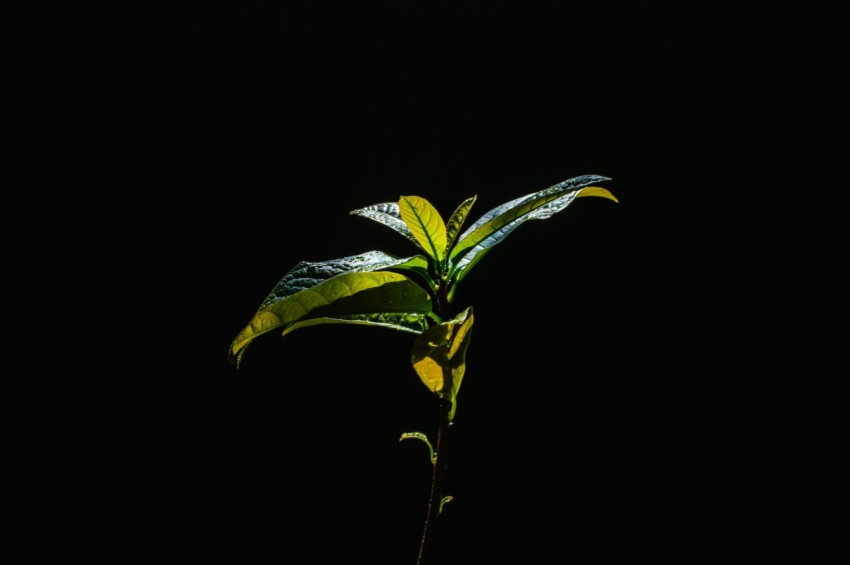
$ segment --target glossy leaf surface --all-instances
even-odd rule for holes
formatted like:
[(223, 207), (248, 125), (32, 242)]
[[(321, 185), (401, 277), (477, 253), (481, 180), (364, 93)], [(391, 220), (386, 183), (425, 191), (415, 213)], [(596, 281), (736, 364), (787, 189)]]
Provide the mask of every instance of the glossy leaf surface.
[(354, 210), (349, 213), (355, 215), (371, 219), (388, 227), (399, 233), (418, 246), (418, 241), (402, 218), (400, 212), (398, 202), (388, 202), (369, 206)]
[(584, 190), (588, 191), (586, 195), (602, 197), (618, 201), (608, 190), (598, 187), (590, 187), (591, 184), (610, 180), (606, 177), (586, 175), (564, 181), (546, 189), (510, 201), (487, 212), (463, 233), (449, 255), (452, 262), (449, 277), (455, 286), (484, 255), (491, 247), (504, 240), (513, 230), (526, 221), (536, 219), (546, 219), (566, 208)]

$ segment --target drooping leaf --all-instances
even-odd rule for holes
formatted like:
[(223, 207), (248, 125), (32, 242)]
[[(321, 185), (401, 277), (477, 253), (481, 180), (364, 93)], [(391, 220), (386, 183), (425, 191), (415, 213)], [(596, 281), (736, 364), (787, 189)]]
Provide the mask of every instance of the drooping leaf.
[(453, 419), (456, 408), (456, 399), (465, 371), (465, 358), (471, 336), (471, 330), (474, 319), (472, 308), (468, 307), (452, 320), (431, 326), (422, 332), (415, 341), (411, 356), (411, 362), (420, 379), (427, 388), (442, 398), (450, 401), (452, 405), (448, 419)]
[(455, 287), (472, 267), (478, 262), (491, 247), (502, 241), (515, 229), (527, 220), (546, 219), (566, 208), (579, 195), (602, 197), (618, 201), (607, 189), (589, 185), (611, 179), (595, 175), (584, 175), (567, 180), (540, 191), (518, 198), (492, 209), (480, 218), (461, 235), (449, 256), (452, 263), (449, 274), (449, 278)]
[(426, 199), (416, 196), (401, 196), (399, 202), (399, 208), (402, 219), (414, 236), (420, 247), (440, 266), (446, 256), (447, 234), (446, 226), (438, 211)]
[[(287, 294), (285, 289), (271, 300), (267, 299), (249, 322), (231, 343), (230, 352), (231, 359), (238, 367), (248, 345), (259, 336), (279, 328), (283, 330), (294, 324), (304, 327), (308, 320), (321, 319), (329, 323), (336, 318), (342, 323), (370, 324), (369, 314), (398, 314), (402, 316), (412, 316), (416, 314), (428, 314), (432, 309), (430, 296), (423, 288), (402, 274), (385, 271), (364, 272), (358, 271), (334, 275), (318, 283)], [(374, 325), (385, 325), (387, 321), (378, 319)]]
[(352, 215), (356, 215), (371, 219), (388, 227), (399, 233), (418, 246), (419, 244), (416, 238), (402, 219), (397, 202), (388, 202), (369, 206), (354, 210), (349, 213)]
[(451, 249), (469, 212), (477, 197), (478, 196), (473, 196), (463, 201), (455, 210), (451, 216), (447, 224), (447, 249)]
[(429, 450), (429, 456), (432, 466), (436, 461), (434, 450), (432, 445), (425, 434), (420, 432), (404, 432), (398, 441), (402, 441), (406, 439), (419, 439), (425, 443)]

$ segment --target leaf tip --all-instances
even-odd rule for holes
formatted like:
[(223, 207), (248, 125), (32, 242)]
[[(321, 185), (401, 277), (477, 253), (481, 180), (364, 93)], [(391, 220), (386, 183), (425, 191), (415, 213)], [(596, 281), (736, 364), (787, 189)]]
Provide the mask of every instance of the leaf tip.
[(616, 203), (619, 203), (619, 201), (611, 192), (604, 188), (596, 186), (588, 186), (580, 189), (576, 195), (576, 197), (588, 197), (593, 196), (605, 198), (610, 200)]
[(238, 370), (240, 368), (241, 364), (242, 357), (245, 350), (245, 347), (236, 347), (235, 343), (228, 348), (227, 357), (229, 362), (233, 366)]

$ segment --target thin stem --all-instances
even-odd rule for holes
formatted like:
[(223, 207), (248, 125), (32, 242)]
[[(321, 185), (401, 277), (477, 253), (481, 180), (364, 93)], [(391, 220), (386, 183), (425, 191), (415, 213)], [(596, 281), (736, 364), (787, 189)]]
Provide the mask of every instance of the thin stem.
[(451, 402), (444, 399), (439, 399), (439, 425), (435, 452), (436, 456), (433, 466), (431, 489), (427, 507), (427, 512), (416, 565), (422, 565), (427, 548), (431, 545), (435, 523), (440, 512), (443, 488), (447, 469), (448, 441), (450, 426), (449, 414), (451, 407)]

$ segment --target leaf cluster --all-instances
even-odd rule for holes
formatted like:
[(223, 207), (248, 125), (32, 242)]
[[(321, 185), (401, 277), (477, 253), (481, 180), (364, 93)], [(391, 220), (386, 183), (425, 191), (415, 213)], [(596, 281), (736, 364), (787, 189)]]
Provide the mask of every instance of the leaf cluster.
[(259, 336), (278, 329), (284, 336), (300, 328), (324, 324), (354, 324), (387, 328), (419, 335), (411, 359), (420, 379), (433, 392), (453, 402), (463, 376), (464, 359), (473, 319), (471, 306), (454, 317), (451, 306), (458, 286), (473, 267), (516, 228), (529, 220), (546, 219), (563, 210), (579, 197), (595, 196), (618, 202), (608, 190), (594, 185), (611, 179), (595, 175), (584, 175), (566, 180), (543, 190), (520, 197), (493, 208), (462, 231), (477, 196), (473, 196), (461, 202), (446, 221), (428, 200), (416, 195), (402, 196), (395, 202), (387, 202), (353, 210), (349, 213), (376, 221), (405, 237), (420, 251), (416, 254), (401, 258), (376, 250), (321, 262), (300, 262), (278, 282), (230, 345), (229, 357), (238, 368), (249, 345)]

